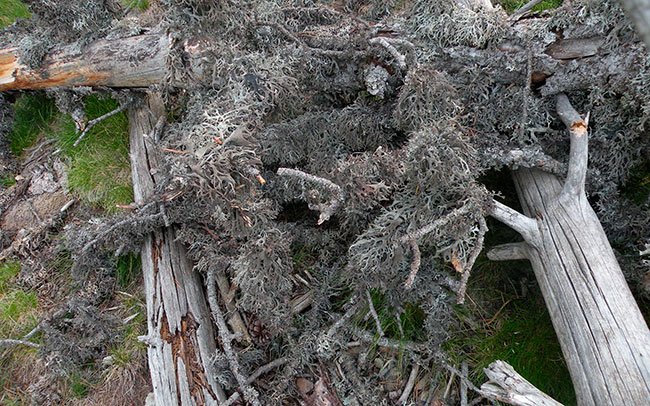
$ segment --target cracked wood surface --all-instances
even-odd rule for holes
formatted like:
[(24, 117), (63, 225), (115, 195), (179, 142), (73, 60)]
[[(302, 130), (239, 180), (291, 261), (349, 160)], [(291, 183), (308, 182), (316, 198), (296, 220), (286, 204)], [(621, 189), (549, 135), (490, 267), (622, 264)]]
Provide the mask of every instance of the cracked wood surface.
[(650, 333), (625, 280), (609, 242), (595, 213), (589, 205), (585, 196), (568, 199), (562, 193), (563, 186), (555, 175), (532, 169), (521, 169), (512, 174), (525, 215), (537, 220), (540, 238), (538, 247), (526, 250), (541, 289), (573, 381), (578, 402), (580, 406), (603, 405), (647, 405), (650, 398)]
[[(145, 238), (141, 253), (147, 311), (148, 337), (148, 358), (156, 406), (191, 405), (216, 405), (226, 400), (225, 394), (216, 381), (210, 365), (210, 357), (216, 353), (215, 333), (209, 313), (201, 279), (198, 273), (194, 272), (183, 245), (176, 241), (174, 226), (155, 231)], [(161, 167), (162, 159), (159, 148), (148, 135), (152, 134), (159, 116), (165, 114), (163, 103), (159, 96), (150, 93), (146, 106), (131, 108), (129, 112), (131, 161), (135, 201), (143, 201), (152, 196), (157, 181), (155, 168)]]

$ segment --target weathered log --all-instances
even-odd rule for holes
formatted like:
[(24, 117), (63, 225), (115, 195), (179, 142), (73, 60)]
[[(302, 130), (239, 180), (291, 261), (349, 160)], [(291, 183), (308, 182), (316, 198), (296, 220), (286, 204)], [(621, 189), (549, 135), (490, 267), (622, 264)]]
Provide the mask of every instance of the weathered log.
[[(124, 87), (145, 87), (161, 83), (167, 74), (167, 59), (170, 53), (171, 42), (166, 35), (156, 33), (111, 40), (98, 40), (85, 47), (80, 52), (76, 45), (61, 46), (46, 55), (38, 68), (30, 68), (21, 62), (20, 51), (17, 47), (0, 49), (0, 91), (15, 90), (40, 89), (56, 87), (91, 86)], [(184, 48), (192, 73), (198, 77), (202, 76), (199, 66), (191, 63), (198, 58), (203, 49), (195, 44), (186, 43)], [(175, 84), (182, 87), (182, 82)]]
[(554, 175), (534, 169), (520, 169), (512, 174), (525, 215), (498, 204), (492, 215), (521, 233), (526, 243), (504, 247), (489, 255), (494, 259), (529, 258), (546, 303), (572, 379), (579, 405), (647, 405), (650, 398), (650, 332), (629, 289), (609, 242), (595, 213), (588, 203), (584, 189), (585, 173), (587, 166), (587, 124), (570, 105), (565, 95), (559, 95), (557, 111), (571, 132), (571, 147), (568, 176), (564, 184)]
[[(210, 362), (216, 350), (215, 334), (200, 276), (195, 272), (182, 244), (176, 241), (175, 228), (171, 226), (154, 232), (145, 238), (141, 251), (147, 312), (148, 335), (142, 340), (148, 344), (148, 359), (152, 382), (155, 404), (159, 406), (182, 405), (215, 405), (226, 400), (225, 394), (216, 381)], [(131, 162), (135, 201), (142, 201), (152, 196), (157, 180), (156, 169), (160, 166), (162, 159), (159, 149), (148, 135), (153, 132), (158, 117), (165, 114), (163, 103), (159, 96), (150, 94), (147, 102), (148, 106), (134, 107), (129, 110)]]

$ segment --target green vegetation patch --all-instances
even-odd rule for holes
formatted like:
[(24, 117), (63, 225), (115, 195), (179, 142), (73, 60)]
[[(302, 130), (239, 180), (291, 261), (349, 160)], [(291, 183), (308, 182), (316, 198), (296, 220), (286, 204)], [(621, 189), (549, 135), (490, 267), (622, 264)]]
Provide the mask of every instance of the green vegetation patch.
[(57, 111), (54, 102), (46, 97), (44, 93), (40, 92), (22, 94), (18, 99), (14, 105), (15, 113), (15, 120), (13, 130), (7, 135), (10, 149), (15, 156), (19, 157), (26, 153), (24, 149), (33, 146), (41, 133), (48, 130), (49, 124), (55, 118)]
[[(139, 362), (146, 357), (146, 345), (138, 341), (138, 336), (147, 334), (146, 313), (146, 306), (142, 294), (137, 292), (131, 294), (126, 292), (118, 292), (118, 297), (123, 309), (120, 316), (127, 322), (122, 325), (120, 332), (120, 337), (109, 351), (114, 366), (118, 368), (126, 368), (129, 364)], [(139, 289), (132, 289), (136, 291)]]
[(141, 274), (141, 261), (139, 256), (133, 254), (129, 254), (118, 257), (116, 261), (116, 280), (118, 285), (121, 289), (125, 289), (134, 283), (139, 283)]
[(149, 1), (147, 0), (121, 0), (121, 2), (120, 2), (124, 8), (129, 9), (134, 9), (144, 10), (148, 9), (149, 5)]
[(536, 284), (532, 283), (534, 276), (528, 264), (523, 261), (500, 263), (489, 261), (483, 254), (477, 262), (468, 289), (468, 302), (465, 306), (457, 308), (457, 314), (462, 326), (454, 331), (452, 338), (444, 344), (443, 348), (454, 362), (468, 361), (470, 369), (470, 378), (478, 385), (488, 380), (482, 370), (495, 360), (502, 360), (512, 365), (515, 370), (539, 389), (567, 406), (576, 404), (572, 382), (562, 354), (561, 349), (540, 291)]
[[(500, 0), (499, 3), (507, 13), (511, 14), (523, 6), (528, 3), (528, 1), (516, 0)], [(554, 9), (558, 7), (562, 4), (562, 0), (545, 0), (540, 3), (534, 7), (531, 11), (541, 11), (550, 9)]]
[[(75, 126), (71, 116), (61, 115), (54, 126), (57, 145), (70, 159), (68, 170), (68, 181), (71, 192), (78, 197), (95, 206), (111, 212), (116, 212), (116, 204), (129, 204), (133, 199), (129, 153), (128, 119), (123, 111), (102, 121), (93, 127), (76, 147), (73, 145), (79, 135), (75, 131)], [(111, 98), (103, 99), (96, 96), (89, 96), (86, 101), (86, 114), (89, 121), (117, 108), (119, 103)]]
[(20, 271), (20, 265), (16, 262), (9, 261), (0, 264), (0, 324), (3, 328), (2, 337), (13, 338), (20, 338), (34, 328), (38, 322), (37, 313), (37, 309), (38, 301), (35, 293), (21, 287), (15, 283), (16, 277)]
[(29, 11), (27, 6), (23, 3), (19, 1), (15, 0), (0, 0), (0, 28), (4, 28), (10, 25), (14, 22), (16, 18), (29, 18), (31, 15)]

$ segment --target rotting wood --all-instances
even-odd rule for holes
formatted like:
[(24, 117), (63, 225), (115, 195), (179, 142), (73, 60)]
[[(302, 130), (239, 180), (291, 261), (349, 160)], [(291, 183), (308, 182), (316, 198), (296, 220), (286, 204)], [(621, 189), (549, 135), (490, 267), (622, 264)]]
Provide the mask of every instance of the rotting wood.
[(558, 95), (558, 113), (570, 132), (571, 146), (568, 176), (564, 184), (554, 175), (534, 169), (521, 169), (512, 173), (525, 216), (499, 203), (495, 205), (492, 215), (521, 233), (526, 243), (502, 247), (488, 255), (494, 259), (509, 259), (525, 257), (530, 260), (546, 303), (572, 379), (579, 406), (647, 405), (650, 398), (650, 332), (629, 289), (609, 242), (595, 213), (588, 203), (584, 190), (585, 174), (587, 167), (587, 123), (571, 106), (565, 95)]
[(542, 392), (517, 373), (512, 366), (502, 361), (495, 361), (488, 366), (484, 371), (489, 380), (481, 386), (481, 393), (487, 398), (518, 406), (564, 406), (546, 394)]
[[(183, 246), (176, 239), (176, 230), (171, 226), (155, 231), (145, 238), (141, 252), (147, 312), (148, 335), (142, 340), (148, 344), (148, 358), (153, 388), (155, 406), (217, 405), (226, 400), (225, 394), (215, 379), (210, 360), (216, 350), (215, 332), (209, 314), (200, 276), (195, 272)], [(155, 169), (163, 162), (159, 150), (148, 135), (154, 130), (158, 117), (165, 114), (162, 100), (156, 94), (149, 94), (146, 106), (132, 107), (129, 112), (131, 160), (135, 201), (141, 202), (152, 196), (157, 181)]]

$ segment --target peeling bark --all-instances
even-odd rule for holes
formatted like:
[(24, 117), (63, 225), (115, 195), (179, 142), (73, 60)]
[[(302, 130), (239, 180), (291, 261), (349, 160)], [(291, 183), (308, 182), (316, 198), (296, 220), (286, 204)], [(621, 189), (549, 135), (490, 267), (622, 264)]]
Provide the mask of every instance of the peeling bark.
[[(170, 226), (152, 233), (145, 238), (141, 252), (147, 312), (148, 335), (144, 340), (148, 345), (148, 357), (155, 402), (157, 406), (184, 405), (216, 405), (226, 400), (225, 394), (216, 381), (209, 360), (215, 354), (216, 346), (214, 328), (209, 314), (200, 276), (195, 272), (182, 244), (177, 242), (174, 226)], [(144, 106), (130, 109), (129, 113), (132, 174), (136, 201), (143, 201), (152, 195), (156, 182), (155, 168), (160, 167), (161, 159), (158, 148), (146, 134), (152, 134), (158, 117), (165, 114), (162, 101), (157, 95), (149, 95), (148, 108)], [(148, 109), (154, 113), (154, 118)]]

